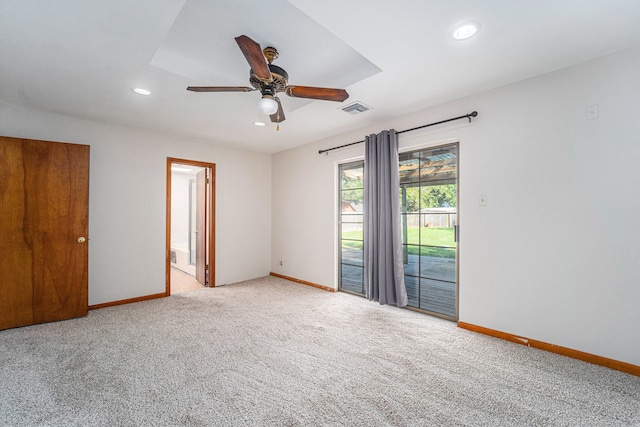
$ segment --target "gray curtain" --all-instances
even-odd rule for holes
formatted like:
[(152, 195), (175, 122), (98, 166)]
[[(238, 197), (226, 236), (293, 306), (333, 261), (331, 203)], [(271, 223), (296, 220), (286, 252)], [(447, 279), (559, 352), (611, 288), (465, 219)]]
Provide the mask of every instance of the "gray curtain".
[(396, 131), (391, 130), (367, 136), (365, 140), (364, 184), (364, 258), (366, 294), (369, 300), (378, 301), (382, 304), (393, 304), (399, 307), (406, 306), (408, 301), (404, 279), (399, 192), (399, 162)]

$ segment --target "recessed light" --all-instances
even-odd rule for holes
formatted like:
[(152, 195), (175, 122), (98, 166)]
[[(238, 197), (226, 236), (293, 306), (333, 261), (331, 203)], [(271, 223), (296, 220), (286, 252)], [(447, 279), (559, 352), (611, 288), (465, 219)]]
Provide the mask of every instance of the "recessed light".
[(262, 127), (266, 125), (266, 123), (265, 122), (257, 121), (253, 123), (256, 126)]
[(133, 88), (132, 90), (136, 93), (141, 95), (145, 95), (146, 96), (151, 95), (151, 93), (149, 90), (142, 88)]
[(475, 21), (467, 21), (457, 25), (452, 29), (450, 33), (452, 37), (456, 40), (465, 40), (470, 38), (474, 36), (480, 30), (481, 26), (479, 22)]

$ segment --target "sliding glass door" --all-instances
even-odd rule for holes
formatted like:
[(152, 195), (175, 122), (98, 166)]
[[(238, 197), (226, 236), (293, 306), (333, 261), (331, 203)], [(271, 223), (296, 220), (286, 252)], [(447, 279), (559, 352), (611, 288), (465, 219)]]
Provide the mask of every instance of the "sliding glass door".
[[(457, 196), (458, 144), (446, 146), (403, 153), (399, 156), (401, 207), (405, 279), (409, 301), (409, 306), (450, 319), (457, 319), (457, 225), (458, 221)], [(340, 165), (340, 216), (339, 220), (340, 262), (339, 289), (364, 296), (363, 239), (363, 183), (364, 161)]]

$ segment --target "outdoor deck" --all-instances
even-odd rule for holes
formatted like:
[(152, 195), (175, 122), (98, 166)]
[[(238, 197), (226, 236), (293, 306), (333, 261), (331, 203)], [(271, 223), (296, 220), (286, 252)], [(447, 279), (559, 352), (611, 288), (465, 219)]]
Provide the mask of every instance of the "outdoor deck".
[[(408, 262), (405, 266), (405, 283), (410, 306), (424, 310), (452, 317), (456, 317), (456, 272), (455, 259), (413, 255), (408, 255)], [(345, 290), (361, 294), (365, 293), (363, 286), (363, 272), (362, 251), (345, 249), (343, 251), (342, 280), (341, 287)]]

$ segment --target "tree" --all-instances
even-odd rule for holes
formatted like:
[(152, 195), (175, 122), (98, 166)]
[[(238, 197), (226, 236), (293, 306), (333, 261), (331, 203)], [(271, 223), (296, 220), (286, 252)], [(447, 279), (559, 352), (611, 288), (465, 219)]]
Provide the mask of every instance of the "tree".
[(417, 212), (421, 209), (444, 207), (456, 207), (456, 184), (447, 184), (445, 185), (417, 186), (405, 187), (406, 207), (406, 212)]
[(348, 203), (352, 205), (356, 204), (361, 204), (363, 201), (363, 183), (362, 179), (353, 178), (343, 175), (342, 178), (342, 201)]

